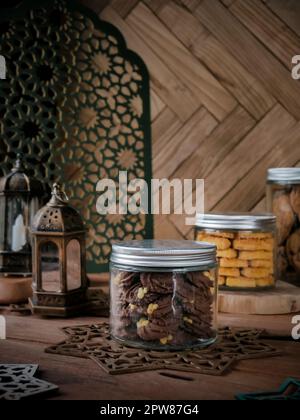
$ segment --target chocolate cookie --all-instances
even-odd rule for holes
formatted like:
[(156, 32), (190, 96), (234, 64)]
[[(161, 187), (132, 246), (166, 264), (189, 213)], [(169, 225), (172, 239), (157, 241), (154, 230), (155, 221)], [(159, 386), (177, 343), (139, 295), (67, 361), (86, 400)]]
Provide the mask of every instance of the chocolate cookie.
[(111, 321), (112, 328), (111, 332), (113, 336), (117, 337), (121, 339), (135, 339), (137, 338), (137, 334), (136, 330), (137, 329), (132, 327), (132, 320), (130, 317), (122, 316), (118, 316), (116, 317), (112, 317), (112, 323)]
[(180, 328), (181, 329), (178, 329), (173, 339), (172, 344), (176, 346), (180, 346), (184, 345), (186, 347), (190, 346), (189, 345), (193, 346), (195, 343), (195, 336)]
[(293, 210), (296, 214), (300, 222), (300, 186), (294, 186), (290, 195), (291, 207), (292, 205)]
[(141, 318), (137, 324), (137, 333), (140, 338), (145, 341), (158, 341), (162, 344), (167, 344), (172, 342), (177, 331), (179, 326), (180, 320), (175, 318), (163, 319), (154, 318), (150, 320), (145, 318)]
[(213, 287), (214, 285), (213, 281), (211, 280), (201, 272), (191, 272), (186, 274), (186, 279), (193, 285), (201, 289), (206, 289), (206, 290)]
[(159, 319), (168, 319), (172, 317), (175, 318), (180, 318), (182, 311), (181, 307), (177, 303), (176, 299), (174, 299), (172, 295), (166, 295), (168, 296), (163, 296), (149, 304), (147, 308), (147, 315), (150, 320), (154, 318)]
[(300, 273), (300, 229), (298, 229), (288, 238), (286, 249), (288, 258), (290, 265), (298, 272), (296, 273)]
[(183, 315), (183, 326), (184, 330), (191, 334), (200, 339), (208, 339), (214, 337), (214, 332), (212, 329), (212, 325), (213, 317), (212, 313), (205, 313), (201, 317), (189, 314)]
[(188, 281), (181, 279), (177, 279), (175, 292), (176, 296), (179, 300), (185, 310), (189, 310), (189, 312), (195, 312), (195, 313), (207, 311), (210, 307), (213, 302), (213, 296), (211, 292), (211, 288), (208, 287), (210, 280), (204, 276), (205, 278), (204, 282), (198, 284), (198, 286), (196, 287)]
[(289, 265), (285, 247), (284, 246), (280, 246), (278, 249), (277, 262), (278, 260), (278, 272), (279, 276), (281, 276), (285, 275)]
[(117, 276), (116, 276), (114, 280), (116, 284), (117, 284), (121, 287), (125, 288), (129, 287), (138, 281), (139, 281), (139, 273), (129, 272), (124, 272), (126, 271), (122, 272), (119, 272)]
[(199, 339), (210, 338), (213, 333), (211, 332), (213, 295), (211, 291), (213, 283), (208, 276), (200, 272), (193, 272), (184, 274), (178, 273), (143, 273), (139, 274), (123, 272), (116, 276), (112, 284), (111, 293), (113, 305), (111, 309), (112, 335), (122, 339), (132, 339), (155, 343), (157, 345), (191, 345)]
[(172, 273), (144, 273), (142, 274), (141, 275), (141, 282), (144, 288), (146, 288), (148, 291), (153, 293), (168, 294), (172, 293), (174, 289), (174, 276), (176, 276)]
[(282, 245), (286, 240), (291, 232), (292, 229), (295, 222), (295, 216), (292, 208), (289, 194), (285, 192), (277, 192), (274, 197), (273, 204), (273, 213), (276, 215), (277, 219), (278, 239), (279, 245)]

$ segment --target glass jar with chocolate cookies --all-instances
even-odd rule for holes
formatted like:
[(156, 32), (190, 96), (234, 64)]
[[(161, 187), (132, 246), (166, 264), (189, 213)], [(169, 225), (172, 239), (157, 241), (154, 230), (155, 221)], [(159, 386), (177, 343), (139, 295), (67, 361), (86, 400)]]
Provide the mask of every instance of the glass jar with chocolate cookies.
[(272, 211), (277, 218), (278, 242), (278, 252), (277, 259), (278, 273), (280, 278), (289, 280), (298, 284), (300, 283), (300, 168), (274, 168), (268, 170), (267, 193), (267, 201), (268, 211)]
[(114, 244), (111, 259), (111, 302), (110, 325), (112, 338), (132, 347), (160, 350), (182, 350), (206, 346), (214, 343), (217, 337), (217, 270), (216, 247), (212, 244), (189, 241), (163, 241), (148, 240), (140, 241), (121, 242)]
[(210, 243), (216, 245), (217, 249), (217, 256), (219, 264), (218, 279), (219, 288), (225, 290), (247, 290), (251, 289), (258, 290), (266, 290), (274, 287), (277, 278), (276, 271), (275, 257), (276, 241), (276, 220), (275, 216), (271, 214), (228, 213), (226, 214), (203, 214), (197, 216), (196, 227), (196, 240)]

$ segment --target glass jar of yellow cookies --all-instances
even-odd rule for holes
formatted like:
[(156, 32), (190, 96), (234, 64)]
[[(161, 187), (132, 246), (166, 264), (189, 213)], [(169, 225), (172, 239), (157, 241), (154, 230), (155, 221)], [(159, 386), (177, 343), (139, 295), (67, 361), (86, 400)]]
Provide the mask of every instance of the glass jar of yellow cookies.
[(162, 350), (182, 350), (210, 345), (215, 342), (217, 335), (217, 271), (216, 248), (213, 244), (202, 244), (191, 241), (157, 241), (149, 240), (124, 242), (114, 244), (111, 259), (111, 297), (110, 328), (112, 337), (118, 341), (132, 347)]
[(267, 204), (268, 210), (274, 213), (277, 219), (278, 240), (277, 259), (278, 274), (280, 278), (290, 280), (298, 284), (300, 280), (300, 168), (274, 168), (268, 170), (267, 195)]
[(217, 249), (217, 255), (219, 264), (218, 279), (219, 288), (224, 290), (228, 289), (245, 290), (253, 289), (258, 290), (273, 288), (276, 282), (275, 259), (276, 237), (276, 219), (274, 215), (270, 214), (244, 214), (228, 213), (226, 214), (212, 214), (198, 215), (196, 223), (196, 240), (210, 243), (216, 245)]

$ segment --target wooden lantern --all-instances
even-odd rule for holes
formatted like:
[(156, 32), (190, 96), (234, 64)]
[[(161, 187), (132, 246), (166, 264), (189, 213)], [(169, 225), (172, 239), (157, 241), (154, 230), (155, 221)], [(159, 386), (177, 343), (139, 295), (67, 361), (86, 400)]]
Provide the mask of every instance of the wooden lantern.
[(35, 313), (50, 316), (64, 317), (79, 314), (87, 305), (86, 295), (87, 289), (87, 284), (85, 252), (85, 245), (86, 231), (81, 217), (77, 211), (68, 204), (68, 198), (57, 183), (53, 187), (52, 197), (49, 203), (39, 211), (34, 219), (32, 227), (33, 247), (33, 294), (32, 305)]
[(34, 216), (42, 204), (45, 194), (45, 190), (42, 183), (37, 180), (25, 174), (20, 154), (18, 158), (12, 172), (0, 179), (0, 273), (5, 276), (31, 276), (32, 266), (30, 227)]

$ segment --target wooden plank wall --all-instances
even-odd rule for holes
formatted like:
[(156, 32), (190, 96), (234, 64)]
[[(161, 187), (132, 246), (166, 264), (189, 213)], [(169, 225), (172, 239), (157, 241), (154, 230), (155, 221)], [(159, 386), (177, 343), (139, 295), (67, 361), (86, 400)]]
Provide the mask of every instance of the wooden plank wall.
[[(137, 52), (144, 60), (150, 71), (151, 79), (153, 166), (155, 178), (204, 178), (206, 182), (206, 211), (232, 211), (265, 210), (265, 175), (268, 167), (300, 165), (300, 84), (291, 77), (291, 57), (300, 53), (300, 0), (81, 0), (95, 10), (103, 20), (109, 21), (120, 29), (127, 41), (129, 48)], [(192, 231), (179, 216), (159, 216), (155, 222), (155, 234), (157, 238), (192, 238)]]

